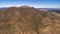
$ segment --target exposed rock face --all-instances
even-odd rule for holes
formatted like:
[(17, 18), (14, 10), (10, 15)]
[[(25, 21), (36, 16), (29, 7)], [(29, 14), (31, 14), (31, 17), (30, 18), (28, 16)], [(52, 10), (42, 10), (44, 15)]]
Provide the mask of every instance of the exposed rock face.
[(24, 8), (18, 7), (20, 8), (14, 7), (10, 7), (12, 8), (9, 8), (5, 10), (0, 10), (0, 34), (60, 34), (60, 14), (52, 12), (42, 11), (37, 10), (33, 8)]

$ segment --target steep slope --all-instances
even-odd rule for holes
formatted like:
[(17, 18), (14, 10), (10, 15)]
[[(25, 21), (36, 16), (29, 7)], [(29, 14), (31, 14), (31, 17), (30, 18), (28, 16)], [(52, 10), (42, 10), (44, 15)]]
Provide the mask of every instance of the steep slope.
[(53, 12), (44, 11), (40, 11), (31, 7), (25, 8), (24, 6), (23, 8), (19, 7), (11, 7), (5, 10), (0, 10), (0, 34), (60, 34), (60, 14)]

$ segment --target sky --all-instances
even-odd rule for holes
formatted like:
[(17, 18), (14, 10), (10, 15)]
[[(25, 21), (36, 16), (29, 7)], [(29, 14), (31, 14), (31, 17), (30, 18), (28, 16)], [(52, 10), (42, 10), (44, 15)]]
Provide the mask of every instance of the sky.
[(0, 9), (2, 7), (6, 7), (19, 6), (24, 6), (24, 5), (33, 7), (38, 8), (60, 8), (60, 0), (0, 0)]

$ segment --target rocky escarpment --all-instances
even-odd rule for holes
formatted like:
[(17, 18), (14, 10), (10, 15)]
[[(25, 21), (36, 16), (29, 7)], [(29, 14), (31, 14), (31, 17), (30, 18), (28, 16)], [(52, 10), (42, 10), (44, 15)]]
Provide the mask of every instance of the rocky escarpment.
[(18, 7), (11, 7), (5, 10), (0, 10), (0, 34), (60, 34), (60, 15), (59, 17), (60, 14), (53, 12), (44, 11), (40, 11), (34, 8), (30, 7), (27, 8), (23, 7), (24, 8)]

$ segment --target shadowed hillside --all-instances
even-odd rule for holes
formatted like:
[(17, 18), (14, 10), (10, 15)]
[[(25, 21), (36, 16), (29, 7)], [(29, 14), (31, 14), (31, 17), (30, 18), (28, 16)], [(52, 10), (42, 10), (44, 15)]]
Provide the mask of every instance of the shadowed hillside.
[(32, 7), (23, 6), (25, 7), (21, 6), (23, 7), (11, 7), (4, 10), (0, 10), (0, 34), (60, 34), (60, 14), (53, 12), (44, 11), (40, 11)]

